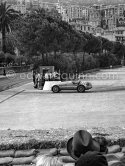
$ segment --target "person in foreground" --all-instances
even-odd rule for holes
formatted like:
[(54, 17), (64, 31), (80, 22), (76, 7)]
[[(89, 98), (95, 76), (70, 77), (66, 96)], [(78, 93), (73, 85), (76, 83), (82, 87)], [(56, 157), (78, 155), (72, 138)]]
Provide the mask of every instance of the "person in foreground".
[(82, 154), (77, 161), (76, 160), (75, 166), (108, 166), (107, 160), (106, 159), (101, 153), (94, 151), (90, 151), (84, 154), (85, 155)]
[(77, 160), (81, 155), (82, 154), (84, 154), (89, 151), (96, 151), (102, 153), (107, 153), (107, 143), (106, 139), (103, 138), (105, 137), (100, 137), (100, 139), (94, 138), (93, 139), (91, 135), (88, 131), (84, 130), (81, 130), (77, 131), (74, 135), (74, 137), (70, 138), (67, 143), (67, 150), (69, 154), (73, 159)]
[[(67, 150), (70, 156), (75, 160), (76, 166), (107, 166), (105, 165), (112, 166), (125, 166), (125, 155), (122, 149), (119, 145), (109, 146), (108, 148), (106, 139), (103, 137), (98, 137), (92, 138), (91, 134), (88, 132), (84, 130), (78, 130), (74, 135), (74, 137), (70, 138), (67, 143)], [(124, 147), (123, 148), (124, 150)]]
[[(39, 154), (36, 158), (34, 162), (35, 164), (36, 162), (36, 166), (64, 166), (62, 165), (69, 166), (125, 166), (124, 161), (123, 163), (124, 158), (124, 154), (122, 152), (122, 156), (121, 154), (114, 153), (116, 154), (114, 155), (113, 151), (117, 152), (116, 149), (110, 148), (107, 147), (107, 142), (105, 138), (103, 137), (98, 137), (92, 138), (91, 134), (85, 130), (78, 130), (74, 135), (74, 137), (70, 138), (67, 143), (67, 151), (56, 149), (51, 150), (50, 153), (46, 154)], [(110, 154), (106, 154), (109, 152), (110, 152)]]

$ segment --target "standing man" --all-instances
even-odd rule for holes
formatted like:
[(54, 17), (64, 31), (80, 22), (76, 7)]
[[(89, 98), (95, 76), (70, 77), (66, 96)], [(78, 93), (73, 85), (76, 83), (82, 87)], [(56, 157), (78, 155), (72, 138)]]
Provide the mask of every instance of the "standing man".
[(37, 71), (33, 70), (33, 82), (35, 86), (35, 82), (36, 72)]
[(37, 76), (38, 85), (38, 89), (40, 89), (41, 76), (39, 71), (38, 73)]
[(45, 80), (48, 81), (49, 79), (49, 73), (47, 71), (45, 74)]
[(3, 75), (6, 76), (5, 64), (3, 70)]

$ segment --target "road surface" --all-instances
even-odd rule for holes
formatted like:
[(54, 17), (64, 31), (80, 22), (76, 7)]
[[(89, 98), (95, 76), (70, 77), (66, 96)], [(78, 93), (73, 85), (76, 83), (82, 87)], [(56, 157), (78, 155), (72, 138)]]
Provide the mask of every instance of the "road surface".
[(0, 92), (2, 91), (16, 86), (20, 86), (24, 84), (28, 83), (32, 81), (32, 73), (30, 72), (26, 73), (14, 73), (8, 74), (5, 76), (0, 75)]
[[(85, 127), (108, 127), (117, 126), (125, 128), (125, 68), (117, 69), (103, 70), (98, 73), (95, 73), (93, 78), (87, 78), (93, 85), (93, 89), (85, 93), (78, 93), (74, 91), (68, 92), (63, 92), (56, 94), (49, 92), (43, 92), (40, 90), (33, 89), (32, 83), (27, 84), (16, 88), (1, 92), (0, 93), (0, 129), (29, 129), (27, 130), (36, 129), (64, 128)], [(106, 75), (110, 76), (110, 79), (105, 77)]]

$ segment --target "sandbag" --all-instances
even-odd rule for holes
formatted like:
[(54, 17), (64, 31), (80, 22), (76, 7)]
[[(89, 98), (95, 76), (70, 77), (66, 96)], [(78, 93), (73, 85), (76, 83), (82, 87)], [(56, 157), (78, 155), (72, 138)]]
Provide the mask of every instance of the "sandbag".
[(110, 153), (116, 153), (121, 151), (121, 147), (118, 145), (115, 145), (107, 147), (108, 151), (107, 150), (108, 155)]
[(15, 151), (15, 156), (13, 157), (17, 158), (22, 157), (27, 157), (35, 155), (34, 156), (37, 154), (37, 150), (33, 149), (29, 150), (19, 150)]
[(58, 155), (63, 156), (69, 156), (69, 155), (66, 149), (64, 148), (62, 148), (61, 151), (62, 152)]
[(123, 146), (121, 151), (124, 153), (125, 153), (125, 146), (124, 148)]
[[(55, 148), (51, 149), (40, 149), (38, 150), (38, 154), (44, 154), (42, 155), (47, 154), (51, 154), (49, 153), (54, 154), (54, 151), (56, 151), (55, 154), (57, 154), (57, 149)], [(60, 150), (61, 154), (60, 152), (59, 156), (69, 156), (69, 155), (67, 151), (65, 148), (61, 148)]]
[(0, 158), (7, 157), (14, 157), (14, 155), (15, 151), (13, 150), (4, 150), (2, 151), (1, 149), (0, 154)]
[(35, 158), (34, 156), (29, 156), (31, 157), (23, 157), (17, 158), (13, 158), (12, 165), (16, 165), (27, 164), (31, 164), (32, 162)]
[(13, 159), (12, 157), (3, 157), (5, 158), (0, 158), (0, 165), (5, 164), (5, 165), (8, 164), (12, 164), (10, 163), (14, 160)]
[(119, 160), (125, 164), (125, 156), (124, 156)]
[(72, 157), (68, 156), (60, 156), (58, 160), (63, 163), (67, 164), (68, 163), (74, 163), (75, 161)]
[(50, 149), (39, 149), (38, 151), (38, 155), (39, 155), (42, 154), (40, 155), (49, 154), (50, 153)]

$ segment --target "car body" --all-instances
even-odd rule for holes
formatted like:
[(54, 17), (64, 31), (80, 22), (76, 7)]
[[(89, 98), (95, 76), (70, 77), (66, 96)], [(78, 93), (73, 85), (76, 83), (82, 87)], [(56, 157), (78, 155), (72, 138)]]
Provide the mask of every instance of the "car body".
[(77, 81), (66, 81), (57, 83), (52, 86), (51, 90), (55, 93), (57, 93), (61, 91), (62, 90), (76, 90), (81, 93), (86, 92), (84, 91), (88, 90), (92, 88), (92, 84), (89, 82), (87, 82), (79, 80)]

